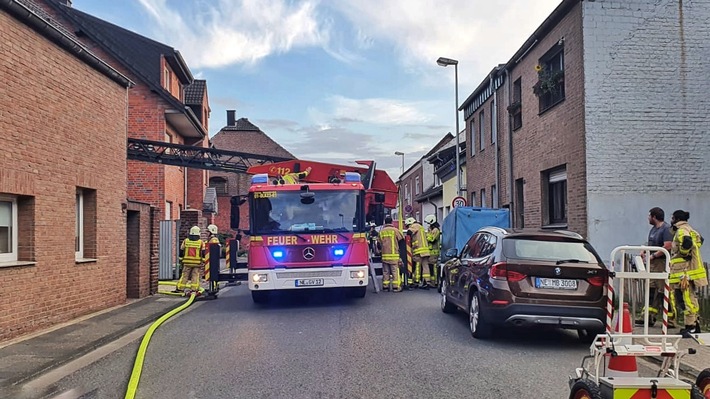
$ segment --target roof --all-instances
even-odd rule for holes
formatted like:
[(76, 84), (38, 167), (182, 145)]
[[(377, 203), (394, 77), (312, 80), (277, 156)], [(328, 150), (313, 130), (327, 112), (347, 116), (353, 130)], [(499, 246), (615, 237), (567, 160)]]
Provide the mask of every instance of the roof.
[(443, 192), (443, 185), (438, 185), (440, 186), (433, 186), (426, 190), (422, 193), (419, 196), (415, 197), (415, 201), (419, 202), (423, 202), (431, 198), (436, 197), (442, 194)]
[(47, 2), (71, 21), (76, 24), (76, 35), (88, 37), (113, 57), (174, 108), (188, 118), (195, 129), (201, 132), (202, 136), (208, 135), (199, 120), (192, 110), (162, 87), (161, 78), (161, 58), (164, 57), (183, 85), (190, 85), (194, 79), (180, 53), (171, 47), (95, 17), (71, 7), (52, 1)]
[(206, 89), (206, 80), (196, 79), (189, 85), (185, 86), (184, 91), (185, 104), (190, 105), (202, 105), (203, 100)]
[(106, 62), (94, 54), (83, 45), (75, 36), (59, 23), (58, 23), (43, 9), (32, 2), (27, 0), (8, 0), (0, 3), (1, 7), (19, 21), (28, 26), (72, 55), (124, 87), (132, 87), (134, 84), (130, 79), (119, 72)]
[(276, 142), (245, 118), (241, 118), (236, 121), (235, 126), (224, 126), (216, 135), (211, 138), (211, 142), (215, 148), (225, 150), (237, 151), (247, 153), (262, 155), (266, 155), (291, 159), (296, 159), (296, 157)]

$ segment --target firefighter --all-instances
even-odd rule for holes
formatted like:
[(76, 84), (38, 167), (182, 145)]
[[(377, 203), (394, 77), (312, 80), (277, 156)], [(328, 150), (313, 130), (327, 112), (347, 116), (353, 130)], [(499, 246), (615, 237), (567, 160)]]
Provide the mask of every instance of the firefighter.
[(218, 236), (218, 228), (215, 224), (211, 224), (207, 226), (207, 229), (210, 235), (208, 239), (208, 244), (220, 244), (220, 242)]
[(438, 261), (439, 261), (441, 241), (441, 230), (435, 216), (430, 214), (425, 217), (424, 221), (428, 226), (426, 234), (430, 255), (429, 259), (431, 271), (431, 279), (433, 286), (437, 285), (439, 270)]
[(700, 326), (698, 320), (699, 307), (695, 290), (708, 285), (707, 274), (701, 258), (700, 248), (704, 240), (701, 235), (688, 224), (690, 213), (682, 210), (677, 210), (672, 214), (671, 225), (675, 232), (671, 248), (671, 270), (669, 281), (678, 313), (683, 311), (685, 328), (680, 329), (681, 336), (688, 333), (700, 333)]
[(201, 272), (203, 266), (204, 260), (205, 243), (200, 238), (200, 228), (194, 225), (189, 231), (189, 235), (182, 243), (180, 249), (180, 261), (183, 268), (182, 273), (177, 285), (177, 290), (185, 290), (186, 295), (190, 291), (199, 291)]
[(385, 216), (385, 224), (380, 231), (378, 235), (378, 241), (381, 248), (381, 252), (383, 273), (383, 290), (388, 290), (398, 292), (402, 291), (399, 268), (402, 264), (399, 252), (399, 243), (404, 240), (404, 236), (399, 230), (392, 225), (392, 220), (391, 216)]
[[(413, 261), (416, 265), (415, 272), (415, 283), (420, 283), (419, 288), (426, 289), (434, 286), (431, 282), (431, 276), (429, 262), (429, 248), (426, 239), (426, 233), (422, 225), (417, 222), (413, 217), (410, 217), (405, 220), (405, 224), (411, 237), (412, 252), (413, 256)], [(421, 281), (417, 281), (419, 276), (421, 272)]]
[(302, 179), (308, 176), (312, 170), (309, 166), (305, 171), (301, 172), (294, 172), (283, 175), (279, 181), (282, 184), (295, 184), (299, 183), (300, 179)]

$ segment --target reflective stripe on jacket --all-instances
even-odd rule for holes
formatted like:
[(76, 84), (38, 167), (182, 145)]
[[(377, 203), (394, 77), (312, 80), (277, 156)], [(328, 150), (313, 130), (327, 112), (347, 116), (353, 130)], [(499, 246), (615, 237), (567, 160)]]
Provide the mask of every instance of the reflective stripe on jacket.
[(399, 241), (403, 240), (403, 236), (400, 231), (391, 225), (384, 225), (379, 234), (379, 238), (382, 248), (382, 260), (391, 263), (397, 263), (400, 258), (399, 251)]
[(203, 261), (203, 252), (205, 248), (205, 245), (203, 241), (199, 239), (194, 241), (188, 238), (183, 241), (183, 250), (181, 258), (183, 265), (200, 265)]
[(429, 249), (426, 240), (424, 228), (418, 223), (413, 223), (409, 228), (410, 231), (412, 231), (412, 251), (413, 255), (423, 256), (426, 257), (430, 256)]
[(440, 245), (441, 231), (435, 227), (427, 232), (426, 236), (427, 238), (430, 254), (431, 256), (438, 257), (440, 253)]
[[(700, 234), (696, 231), (685, 221), (680, 221), (675, 224), (677, 230), (672, 241), (671, 256), (671, 272), (669, 278), (669, 283), (674, 284), (679, 283), (682, 278), (687, 275), (688, 279), (696, 282), (696, 286), (703, 286), (707, 285), (707, 273), (702, 261), (700, 250), (702, 243)], [(682, 248), (684, 237), (690, 237), (692, 241), (692, 245), (690, 249), (686, 250)]]

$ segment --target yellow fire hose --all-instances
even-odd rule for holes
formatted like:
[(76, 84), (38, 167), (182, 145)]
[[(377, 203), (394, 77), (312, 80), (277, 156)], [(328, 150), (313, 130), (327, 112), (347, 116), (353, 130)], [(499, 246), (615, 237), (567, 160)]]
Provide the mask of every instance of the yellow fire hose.
[(165, 314), (151, 325), (144, 336), (135, 359), (133, 370), (129, 381), (125, 399), (133, 399), (136, 393), (142, 370), (145, 354), (150, 340), (155, 330), (164, 322), (174, 315), (185, 309), (191, 305), (196, 297), (196, 293), (192, 292), (188, 300), (180, 306)]

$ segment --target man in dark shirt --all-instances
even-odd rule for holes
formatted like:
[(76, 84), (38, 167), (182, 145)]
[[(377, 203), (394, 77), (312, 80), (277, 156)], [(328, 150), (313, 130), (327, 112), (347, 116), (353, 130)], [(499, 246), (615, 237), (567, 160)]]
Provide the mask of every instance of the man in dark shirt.
[[(649, 210), (648, 221), (652, 227), (649, 233), (647, 245), (652, 246), (663, 247), (670, 252), (673, 236), (669, 224), (664, 221), (664, 212), (660, 207), (655, 207)], [(658, 314), (662, 311), (664, 292), (664, 280), (651, 280), (650, 284), (649, 301), (649, 325), (654, 325)], [(661, 251), (651, 252), (650, 269), (651, 272), (664, 272), (666, 264), (665, 254)], [(674, 327), (674, 323), (675, 313), (673, 308), (669, 309), (669, 327)], [(636, 320), (636, 324), (643, 325), (643, 320)], [(672, 307), (674, 303), (669, 300)]]

